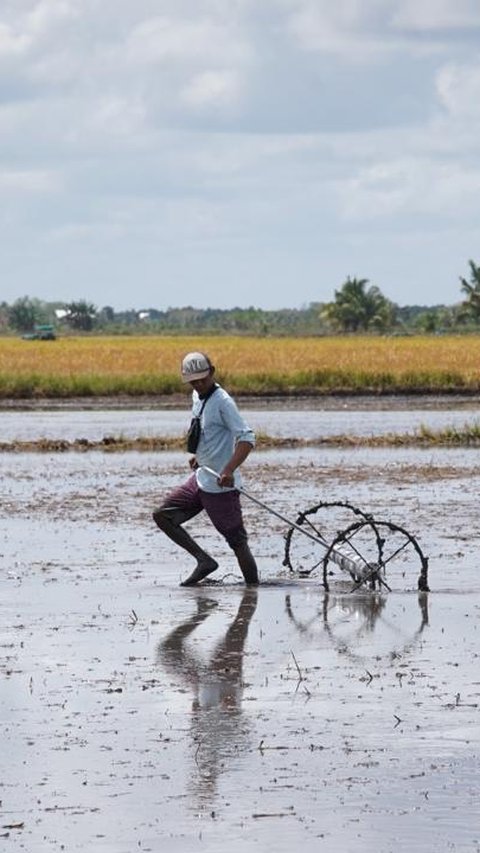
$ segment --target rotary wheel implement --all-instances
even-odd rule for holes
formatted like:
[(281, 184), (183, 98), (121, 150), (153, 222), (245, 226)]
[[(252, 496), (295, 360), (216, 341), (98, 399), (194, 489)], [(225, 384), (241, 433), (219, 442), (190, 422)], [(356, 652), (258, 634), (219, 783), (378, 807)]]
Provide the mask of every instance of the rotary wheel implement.
[(428, 592), (428, 561), (415, 537), (404, 528), (390, 521), (376, 519), (371, 515), (346, 502), (321, 502), (299, 514), (295, 522), (288, 530), (285, 537), (285, 550), (283, 564), (300, 576), (306, 577), (321, 570), (324, 588), (328, 591), (330, 582), (348, 579), (353, 583), (349, 591), (354, 591), (362, 587), (372, 590), (404, 589), (412, 586), (412, 577), (417, 576), (417, 589)]

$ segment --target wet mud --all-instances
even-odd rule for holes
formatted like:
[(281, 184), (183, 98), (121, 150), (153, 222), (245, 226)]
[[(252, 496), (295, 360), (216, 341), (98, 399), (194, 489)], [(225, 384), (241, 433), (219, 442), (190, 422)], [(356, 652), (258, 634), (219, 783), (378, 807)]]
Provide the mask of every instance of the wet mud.
[[(480, 851), (480, 695), (479, 467), (477, 450), (342, 450), (310, 448), (300, 451), (263, 451), (252, 455), (245, 466), (245, 488), (289, 518), (321, 501), (349, 502), (412, 531), (429, 560), (429, 594), (417, 591), (418, 559), (409, 551), (390, 572), (391, 591), (352, 590), (351, 580), (334, 571), (326, 593), (320, 568), (302, 578), (283, 565), (286, 524), (245, 497), (241, 499), (262, 579), (259, 589), (245, 589), (231, 554), (203, 518), (192, 520), (189, 528), (220, 561), (212, 580), (192, 590), (178, 587), (192, 563), (155, 529), (150, 514), (159, 497), (187, 471), (183, 453), (0, 454), (2, 493), (0, 517), (1, 552), (0, 711), (3, 736), (0, 757), (0, 849), (42, 853), (56, 850), (123, 853), (134, 851), (288, 851), (300, 847), (307, 851)], [(334, 507), (318, 520), (328, 539), (347, 520), (348, 511)], [(298, 558), (320, 566), (322, 556), (298, 541)]]

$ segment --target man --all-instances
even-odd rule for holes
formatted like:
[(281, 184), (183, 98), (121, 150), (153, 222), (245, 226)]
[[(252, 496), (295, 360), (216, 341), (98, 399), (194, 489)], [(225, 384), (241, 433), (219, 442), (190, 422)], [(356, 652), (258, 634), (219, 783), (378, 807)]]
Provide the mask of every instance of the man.
[[(181, 369), (182, 380), (192, 386), (192, 426), (196, 418), (199, 427), (198, 444), (188, 463), (193, 472), (187, 481), (169, 494), (153, 514), (156, 524), (167, 536), (193, 556), (197, 562), (193, 571), (181, 585), (192, 587), (219, 568), (217, 561), (199, 546), (181, 525), (205, 509), (214, 526), (223, 536), (235, 554), (246, 584), (259, 584), (256, 562), (250, 551), (243, 522), (238, 488), (242, 485), (238, 469), (248, 456), (255, 444), (255, 435), (242, 418), (235, 403), (228, 393), (214, 381), (215, 368), (206, 353), (190, 352), (183, 359)], [(211, 473), (206, 467), (217, 473), (218, 477)]]

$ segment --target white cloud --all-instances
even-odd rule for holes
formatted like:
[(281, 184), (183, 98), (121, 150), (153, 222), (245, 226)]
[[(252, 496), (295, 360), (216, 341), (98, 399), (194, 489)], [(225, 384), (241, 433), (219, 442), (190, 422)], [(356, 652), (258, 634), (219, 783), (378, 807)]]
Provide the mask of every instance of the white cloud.
[(109, 95), (105, 93), (95, 102), (90, 104), (90, 110), (84, 117), (84, 133), (88, 132), (90, 136), (96, 133), (108, 134), (113, 137), (118, 135), (131, 139), (134, 135), (143, 130), (146, 116), (145, 104), (139, 99), (123, 97), (115, 93)]
[(188, 105), (196, 109), (211, 108), (225, 108), (229, 111), (234, 110), (242, 94), (242, 82), (238, 72), (227, 70), (221, 71), (205, 71), (194, 76), (183, 89), (180, 94), (182, 100)]
[(392, 19), (394, 26), (420, 31), (453, 30), (463, 28), (480, 26), (480, 7), (477, 0), (402, 0), (394, 5), (397, 6)]
[[(286, 0), (290, 11), (289, 28), (301, 47), (307, 50), (340, 55), (345, 62), (374, 61), (383, 59), (390, 53), (403, 51), (419, 56), (429, 55), (443, 49), (449, 35), (455, 36), (455, 31), (471, 27), (480, 27), (480, 6), (476, 0), (367, 0), (336, 0)], [(414, 34), (429, 33), (430, 41), (410, 38)]]
[(31, 43), (30, 37), (26, 34), (16, 33), (12, 27), (4, 23), (0, 23), (0, 59), (5, 57), (18, 56), (24, 54), (28, 49)]
[(472, 215), (478, 210), (478, 200), (480, 188), (480, 166), (475, 168), (446, 163), (438, 163), (417, 158), (413, 159), (399, 159), (381, 163), (361, 170), (357, 175), (340, 184), (339, 196), (343, 213), (346, 218), (360, 221), (377, 220), (381, 223), (384, 218), (402, 214), (412, 217), (425, 214), (438, 219), (442, 217), (463, 219)]
[(127, 238), (127, 230), (113, 223), (97, 221), (86, 223), (68, 223), (53, 227), (47, 229), (44, 242), (48, 245), (50, 243), (69, 244), (81, 249), (90, 244), (91, 245), (103, 241), (111, 241), (116, 239), (123, 240)]
[(5, 191), (17, 191), (21, 193), (51, 193), (56, 191), (60, 188), (61, 182), (58, 174), (54, 172), (41, 170), (0, 170), (0, 190)]
[(28, 3), (30, 8), (24, 11), (21, 4), (14, 8), (8, 17), (6, 9), (0, 25), (0, 56), (33, 54), (47, 44), (53, 45), (54, 51), (58, 51), (58, 43), (55, 45), (55, 37), (64, 31), (70, 22), (74, 22), (80, 17), (75, 3), (64, 0), (40, 0), (40, 2)]
[(353, 60), (377, 50), (385, 51), (386, 46), (375, 34), (372, 25), (381, 6), (380, 0), (373, 0), (368, 4), (362, 4), (354, 0), (342, 0), (335, 2), (308, 0), (296, 0), (292, 4), (292, 9), (289, 21), (289, 30), (303, 49), (343, 55)]
[(131, 61), (141, 64), (164, 64), (174, 62), (183, 62), (189, 65), (207, 62), (218, 62), (231, 64), (248, 59), (249, 50), (241, 35), (235, 31), (235, 27), (226, 25), (213, 19), (198, 17), (197, 19), (185, 20), (181, 18), (162, 16), (140, 22), (133, 30), (127, 40), (127, 55)]
[(466, 119), (480, 119), (480, 61), (475, 64), (449, 64), (440, 69), (437, 75), (436, 86), (441, 103), (452, 117)]
[(27, 30), (38, 37), (44, 35), (51, 36), (52, 30), (56, 29), (58, 24), (62, 25), (66, 21), (78, 19), (80, 13), (80, 9), (77, 3), (70, 0), (40, 0), (40, 2), (36, 2), (31, 10), (25, 17), (25, 23)]

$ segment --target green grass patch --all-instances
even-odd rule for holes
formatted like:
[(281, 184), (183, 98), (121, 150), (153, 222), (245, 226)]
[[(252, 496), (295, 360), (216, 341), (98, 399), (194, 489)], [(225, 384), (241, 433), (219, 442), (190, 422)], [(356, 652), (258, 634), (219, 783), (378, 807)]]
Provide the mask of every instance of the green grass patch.
[(238, 376), (232, 373), (224, 374), (224, 384), (234, 393), (258, 395), (265, 394), (287, 394), (384, 393), (408, 393), (475, 392), (480, 391), (480, 383), (473, 380), (469, 382), (458, 373), (449, 371), (410, 371), (399, 374), (387, 371), (372, 372), (374, 371), (342, 369), (323, 369), (317, 370), (298, 371), (290, 373), (254, 373), (247, 376)]
[(77, 397), (106, 397), (126, 395), (130, 396), (169, 395), (178, 392), (184, 387), (178, 378), (170, 375), (152, 374), (137, 376), (112, 376), (100, 374), (62, 375), (44, 375), (32, 373), (27, 375), (15, 376), (0, 375), (0, 398), (12, 399), (52, 398), (57, 399)]
[[(327, 446), (344, 448), (363, 447), (386, 447), (394, 449), (408, 447), (480, 447), (480, 423), (459, 428), (447, 428), (440, 430), (433, 430), (424, 426), (413, 432), (400, 434), (392, 433), (376, 436), (339, 435), (313, 439), (306, 439), (290, 437), (273, 437), (263, 433), (257, 434), (257, 446), (258, 450), (275, 448), (284, 449)], [(70, 451), (83, 452), (89, 451), (120, 452), (130, 451), (149, 452), (156, 452), (176, 450), (185, 451), (185, 437), (158, 436), (131, 438), (121, 436), (107, 436), (99, 440), (91, 440), (80, 438), (71, 441), (62, 439), (41, 439), (29, 441), (0, 442), (0, 452), (66, 452)]]

